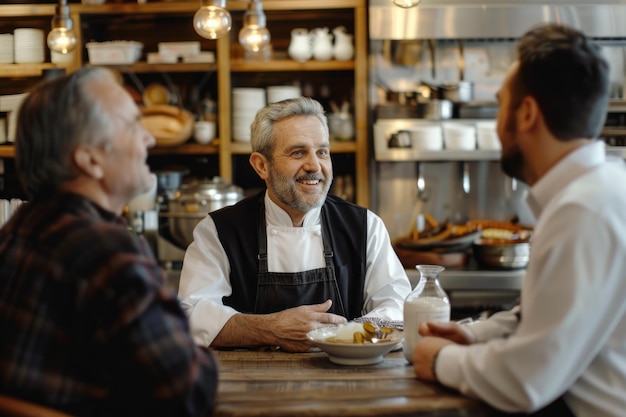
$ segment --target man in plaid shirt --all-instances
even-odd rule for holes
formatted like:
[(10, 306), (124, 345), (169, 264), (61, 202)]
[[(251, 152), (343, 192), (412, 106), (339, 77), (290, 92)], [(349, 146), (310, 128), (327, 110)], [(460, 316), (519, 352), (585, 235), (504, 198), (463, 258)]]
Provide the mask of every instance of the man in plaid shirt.
[(189, 334), (188, 323), (174, 292), (164, 285), (165, 276), (144, 240), (130, 233), (121, 215), (125, 206), (133, 197), (150, 189), (153, 180), (146, 162), (148, 149), (156, 141), (140, 124), (140, 111), (112, 72), (102, 68), (86, 67), (70, 75), (47, 81), (37, 86), (25, 100), (19, 113), (16, 142), (16, 165), (20, 182), (30, 201), (22, 205), (0, 231), (0, 394), (13, 396), (80, 416), (204, 416), (212, 412), (217, 388), (217, 365), (213, 354), (196, 346)]

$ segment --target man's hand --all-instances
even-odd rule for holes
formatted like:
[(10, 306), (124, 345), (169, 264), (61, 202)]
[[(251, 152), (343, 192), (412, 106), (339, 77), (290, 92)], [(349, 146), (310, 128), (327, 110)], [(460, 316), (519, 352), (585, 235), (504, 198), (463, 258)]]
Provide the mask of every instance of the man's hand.
[(332, 304), (332, 300), (328, 300), (321, 304), (301, 306), (274, 313), (269, 315), (272, 331), (276, 339), (276, 345), (287, 351), (300, 352), (309, 350), (312, 344), (307, 338), (306, 334), (311, 330), (315, 329), (327, 324), (340, 324), (348, 322), (344, 317), (330, 313), (326, 313)]
[(326, 313), (333, 303), (330, 299), (321, 304), (300, 306), (274, 313), (261, 315), (247, 314), (235, 314), (226, 324), (212, 343), (213, 347), (225, 347), (278, 346), (285, 351), (296, 352), (307, 352), (312, 346), (306, 335), (309, 331), (328, 324), (341, 324), (347, 322), (346, 318), (332, 313)]
[(413, 365), (414, 371), (418, 379), (429, 381), (437, 381), (436, 375), (433, 372), (433, 360), (436, 360), (436, 356), (440, 349), (449, 344), (453, 343), (452, 341), (436, 337), (423, 337), (417, 342), (413, 352)]
[(462, 344), (467, 345), (476, 343), (476, 336), (470, 327), (453, 322), (430, 322), (426, 323), (420, 323), (418, 330), (420, 335), (425, 336), (432, 336), (447, 339), (458, 344)]

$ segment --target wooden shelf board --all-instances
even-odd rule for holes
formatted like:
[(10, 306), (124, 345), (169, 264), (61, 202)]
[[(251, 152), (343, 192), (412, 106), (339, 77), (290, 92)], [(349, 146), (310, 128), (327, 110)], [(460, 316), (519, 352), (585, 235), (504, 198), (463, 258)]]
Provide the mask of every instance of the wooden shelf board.
[(187, 155), (210, 154), (217, 154), (219, 151), (219, 147), (214, 140), (211, 144), (205, 145), (200, 144), (196, 143), (187, 143), (177, 146), (170, 146), (154, 147), (149, 150), (149, 155)]
[(164, 64), (163, 63), (155, 64), (144, 62), (138, 62), (133, 64), (113, 65), (106, 65), (107, 67), (112, 68), (124, 73), (164, 73), (197, 72), (211, 72), (216, 71), (216, 63), (186, 63)]
[(321, 61), (311, 60), (302, 63), (289, 59), (264, 61), (260, 62), (252, 61), (246, 61), (242, 59), (236, 59), (231, 61), (231, 72), (262, 72), (295, 71), (344, 71), (353, 70), (355, 66), (354, 61), (335, 61), (337, 60)]
[(0, 77), (38, 77), (42, 75), (42, 70), (49, 69), (61, 67), (63, 66), (51, 63), (41, 63), (39, 64), (0, 64)]
[(15, 155), (15, 149), (13, 145), (2, 144), (1, 146), (0, 144), (0, 158), (13, 158)]

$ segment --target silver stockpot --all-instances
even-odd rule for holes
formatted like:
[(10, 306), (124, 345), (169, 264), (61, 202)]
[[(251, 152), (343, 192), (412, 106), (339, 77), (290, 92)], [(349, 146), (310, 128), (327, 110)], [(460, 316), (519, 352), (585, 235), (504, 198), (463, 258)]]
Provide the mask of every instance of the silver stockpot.
[(159, 215), (162, 219), (166, 219), (167, 236), (175, 244), (184, 249), (193, 241), (193, 231), (197, 224), (211, 212), (234, 204), (244, 198), (244, 193), (241, 187), (227, 183), (220, 176), (212, 179), (187, 179), (167, 202), (167, 211), (162, 211)]

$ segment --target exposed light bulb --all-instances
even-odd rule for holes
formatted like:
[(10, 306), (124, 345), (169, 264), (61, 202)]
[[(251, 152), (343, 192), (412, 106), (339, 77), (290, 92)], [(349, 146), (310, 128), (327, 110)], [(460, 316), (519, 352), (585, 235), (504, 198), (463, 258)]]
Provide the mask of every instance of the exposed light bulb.
[(243, 48), (248, 51), (257, 52), (264, 48), (265, 46), (269, 45), (271, 37), (268, 29), (264, 27), (258, 27), (249, 26), (242, 28), (239, 34), (239, 41)]
[(77, 38), (73, 30), (73, 22), (69, 13), (69, 7), (66, 0), (59, 0), (58, 4), (55, 8), (55, 15), (52, 20), (52, 28), (47, 37), (47, 44), (51, 51), (63, 54), (71, 53), (75, 48), (77, 44)]
[(208, 39), (216, 39), (222, 37), (230, 31), (232, 24), (232, 19), (230, 14), (225, 8), (226, 0), (201, 0), (202, 7), (194, 14), (193, 24), (195, 31), (201, 36)]
[(417, 6), (421, 1), (422, 0), (391, 0), (393, 4), (394, 4), (399, 7), (404, 8), (409, 8)]
[(245, 50), (252, 52), (257, 52), (269, 45), (271, 38), (269, 30), (266, 27), (266, 17), (263, 11), (261, 2), (257, 0), (251, 0), (248, 5), (247, 11), (244, 13), (243, 20), (243, 26), (239, 33), (239, 42)]
[(48, 34), (47, 39), (47, 43), (51, 51), (63, 54), (69, 53), (75, 49), (77, 42), (77, 40), (73, 30), (64, 28), (55, 28)]

